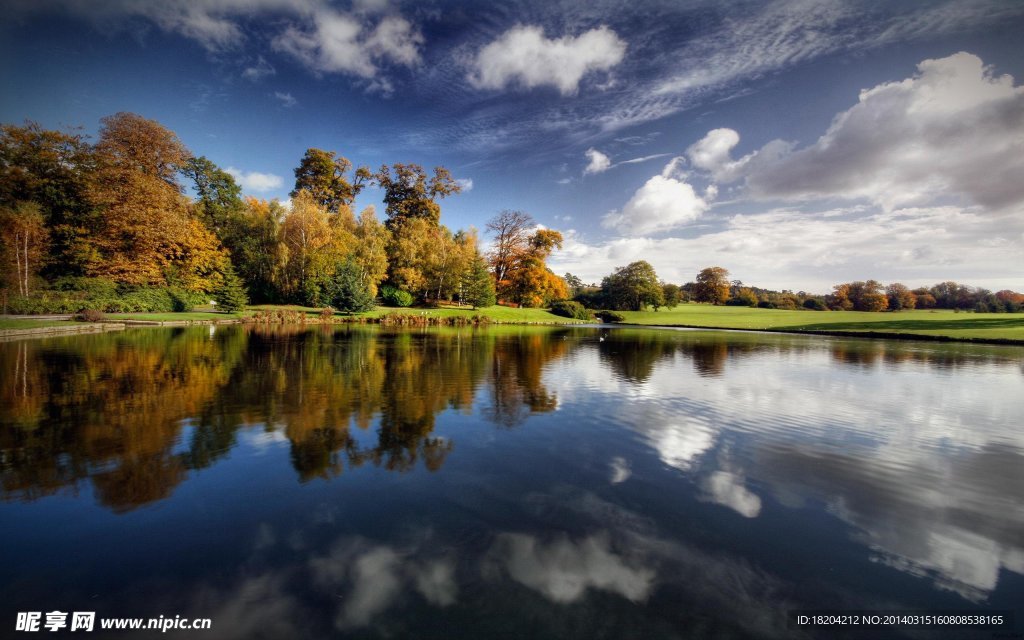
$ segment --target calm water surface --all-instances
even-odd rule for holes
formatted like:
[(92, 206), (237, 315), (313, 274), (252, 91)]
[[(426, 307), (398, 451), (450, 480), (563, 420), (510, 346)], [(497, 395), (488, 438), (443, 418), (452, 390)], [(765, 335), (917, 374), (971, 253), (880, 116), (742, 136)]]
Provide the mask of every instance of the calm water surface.
[[(211, 617), (214, 630), (192, 637), (686, 638), (837, 637), (789, 628), (785, 613), (795, 609), (1017, 609), (1018, 631), (1024, 626), (1024, 349), (697, 331), (503, 328), (401, 332), (375, 328), (200, 328), (143, 330), (0, 344), (0, 610), (0, 636), (12, 636), (17, 611), (95, 611), (99, 617)], [(905, 637), (994, 637), (958, 632), (907, 632)], [(847, 637), (904, 637), (875, 631)]]

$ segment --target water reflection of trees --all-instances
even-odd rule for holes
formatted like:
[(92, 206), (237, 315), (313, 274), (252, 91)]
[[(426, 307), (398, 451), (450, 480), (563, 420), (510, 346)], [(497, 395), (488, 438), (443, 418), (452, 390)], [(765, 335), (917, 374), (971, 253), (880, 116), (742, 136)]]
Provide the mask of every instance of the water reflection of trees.
[(33, 499), (90, 483), (97, 501), (119, 512), (168, 497), (190, 472), (213, 464), (235, 445), (240, 427), (280, 431), (289, 441), (291, 462), (301, 481), (335, 476), (347, 469), (369, 464), (393, 471), (407, 471), (421, 464), (430, 471), (441, 468), (454, 443), (435, 434), (436, 416), (445, 409), (470, 413), (478, 388), (487, 382), (493, 401), (484, 413), (502, 425), (515, 424), (530, 412), (551, 410), (557, 399), (540, 381), (543, 364), (567, 350), (562, 342), (547, 334), (521, 336), (483, 331), (378, 331), (373, 329), (229, 327), (210, 333), (208, 329), (148, 330), (9, 344), (0, 348), (0, 366), (10, 373), (0, 384), (0, 472), (4, 499)]

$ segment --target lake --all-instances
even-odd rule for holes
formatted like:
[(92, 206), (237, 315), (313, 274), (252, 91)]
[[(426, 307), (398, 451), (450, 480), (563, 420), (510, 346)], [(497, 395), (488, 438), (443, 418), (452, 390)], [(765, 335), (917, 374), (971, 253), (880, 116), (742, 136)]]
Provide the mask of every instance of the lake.
[[(399, 331), (360, 326), (228, 327), (145, 329), (0, 344), (0, 474), (0, 596), (5, 638), (13, 633), (17, 612), (91, 611), (98, 617), (209, 617), (213, 628), (187, 637), (680, 638), (838, 637), (837, 629), (796, 629), (787, 614), (807, 610), (1017, 612), (1017, 629), (1024, 627), (1024, 348), (685, 330), (507, 327)], [(849, 631), (848, 637), (993, 637), (993, 630)]]

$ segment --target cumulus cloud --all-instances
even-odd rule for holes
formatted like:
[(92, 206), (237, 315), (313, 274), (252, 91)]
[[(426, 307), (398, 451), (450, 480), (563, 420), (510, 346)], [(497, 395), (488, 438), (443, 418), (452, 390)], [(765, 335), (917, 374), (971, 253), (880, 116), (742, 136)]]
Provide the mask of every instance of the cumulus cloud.
[(584, 153), (588, 160), (588, 164), (583, 171), (584, 175), (601, 173), (609, 169), (611, 165), (609, 157), (605, 154), (591, 147)]
[(930, 203), (943, 198), (962, 198), (994, 210), (1024, 202), (1024, 132), (1024, 87), (1015, 86), (1010, 75), (997, 75), (976, 56), (963, 52), (945, 58), (922, 61), (913, 77), (863, 90), (856, 105), (836, 116), (828, 130), (811, 146), (799, 149), (779, 140), (735, 161), (728, 155), (739, 139), (735, 131), (717, 128), (687, 151), (695, 167), (709, 171), (716, 180), (729, 181), (745, 178), (751, 196), (800, 200), (834, 197), (869, 200), (887, 210)]
[(325, 9), (316, 13), (311, 25), (304, 28), (290, 26), (273, 40), (272, 45), (275, 50), (288, 54), (314, 71), (329, 73), (346, 73), (370, 79), (377, 74), (379, 61), (387, 61), (406, 66), (414, 66), (420, 62), (419, 46), (423, 43), (423, 37), (406, 19), (396, 16), (390, 16), (383, 19), (371, 30), (359, 17)]
[(228, 167), (224, 170), (232, 176), (235, 180), (245, 191), (264, 192), (279, 188), (283, 185), (283, 178), (274, 174), (257, 172), (245, 172), (233, 167)]
[(627, 45), (615, 32), (603, 25), (577, 36), (568, 35), (555, 39), (546, 38), (542, 27), (521, 25), (512, 28), (481, 49), (475, 57), (468, 80), (475, 88), (500, 89), (517, 84), (528, 89), (543, 86), (553, 86), (563, 95), (576, 94), (583, 76), (593, 71), (609, 71), (623, 60)]
[(679, 171), (680, 158), (676, 158), (666, 165), (661, 175), (654, 176), (638, 189), (620, 211), (613, 211), (605, 215), (601, 222), (604, 227), (613, 229), (632, 235), (640, 235), (673, 229), (695, 220), (710, 207), (710, 202), (716, 194), (716, 190), (708, 190), (703, 197), (697, 194), (693, 186), (686, 181)]

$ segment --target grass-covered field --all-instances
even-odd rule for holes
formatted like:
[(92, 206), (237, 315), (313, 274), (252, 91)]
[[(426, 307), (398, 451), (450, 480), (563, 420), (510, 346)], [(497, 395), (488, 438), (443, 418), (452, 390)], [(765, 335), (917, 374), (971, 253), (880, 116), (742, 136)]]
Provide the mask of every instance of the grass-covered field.
[[(543, 309), (510, 308), (501, 306), (496, 306), (478, 310), (466, 307), (417, 308), (413, 307), (405, 308), (378, 307), (369, 312), (354, 315), (358, 317), (376, 318), (392, 313), (412, 315), (424, 315), (434, 317), (443, 317), (484, 315), (496, 322), (509, 323), (547, 323), (572, 324), (581, 322), (554, 315)], [(305, 314), (318, 320), (322, 309), (295, 305), (254, 305), (241, 314), (229, 314), (213, 311), (196, 310), (191, 312), (169, 313), (150, 313), (106, 314), (109, 320), (139, 320), (165, 322), (170, 321), (219, 321), (254, 315), (261, 311), (287, 310)], [(337, 314), (342, 317), (347, 314)]]
[(921, 310), (876, 313), (831, 311), (823, 312), (803, 310), (779, 310), (694, 304), (684, 304), (670, 310), (635, 312), (621, 312), (627, 323), (648, 325), (706, 327), (713, 328), (787, 331), (820, 331), (904, 334), (945, 337), (968, 340), (1024, 340), (1024, 314), (967, 313), (948, 310)]

